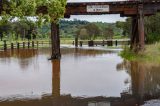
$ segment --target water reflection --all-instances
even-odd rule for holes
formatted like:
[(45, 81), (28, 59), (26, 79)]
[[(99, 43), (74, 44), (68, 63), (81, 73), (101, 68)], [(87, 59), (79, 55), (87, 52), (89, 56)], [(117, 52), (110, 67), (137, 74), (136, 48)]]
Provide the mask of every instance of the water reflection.
[(26, 59), (27, 57), (27, 59), (35, 56), (36, 54), (37, 56), (38, 50), (36, 49), (12, 49), (14, 50), (0, 51), (0, 56), (1, 60), (3, 58), (7, 59), (5, 58), (11, 58), (12, 57), (20, 59)]
[[(149, 80), (145, 78), (147, 74), (143, 74), (145, 73), (145, 69), (143, 66), (143, 64), (139, 64), (136, 62), (131, 62), (125, 61), (122, 63), (117, 65), (117, 69), (119, 70), (126, 69), (129, 75), (130, 73), (131, 77), (131, 80), (132, 94), (130, 94), (127, 92), (123, 92), (121, 93), (121, 97), (90, 97), (86, 98), (80, 97), (74, 97), (69, 94), (70, 95), (62, 95), (60, 91), (61, 85), (60, 87), (61, 78), (61, 74), (60, 76), (61, 70), (61, 61), (59, 60), (55, 60), (51, 62), (52, 64), (52, 91), (51, 95), (43, 95), (42, 98), (38, 99), (23, 99), (11, 101), (4, 101), (0, 102), (0, 106), (139, 106), (145, 99), (146, 101), (146, 96), (144, 92), (145, 88), (145, 80)], [(149, 76), (151, 76), (153, 77), (151, 73), (149, 71)], [(152, 79), (151, 83), (154, 82)], [(141, 70), (142, 72), (139, 71)], [(157, 93), (156, 91), (155, 94)]]
[[(77, 97), (73, 97), (70, 95), (61, 95), (60, 90), (60, 63), (61, 65), (60, 60), (55, 60), (51, 62), (52, 64), (52, 94), (50, 95), (43, 95), (42, 98), (38, 99), (16, 99), (10, 100), (10, 99), (3, 101), (0, 102), (0, 106), (111, 106), (108, 98), (104, 97), (97, 97), (89, 98)], [(115, 99), (113, 98), (112, 98), (113, 100)]]
[[(20, 69), (24, 69), (28, 68), (29, 65), (32, 64), (32, 61), (36, 61), (36, 58), (35, 58), (38, 53), (38, 50), (36, 49), (12, 49), (14, 50), (0, 51), (0, 62), (2, 63), (9, 64), (11, 63), (11, 59), (17, 59), (20, 67), (22, 68)], [(33, 58), (34, 56), (34, 60)]]
[[(160, 73), (159, 68), (160, 70), (160, 64), (148, 63), (133, 61), (125, 61), (122, 63), (117, 65), (117, 69), (120, 70), (126, 69), (127, 73), (131, 76), (131, 85), (130, 85), (132, 93), (131, 92), (132, 97), (136, 99), (138, 104), (143, 104), (145, 100), (155, 99), (160, 97), (160, 79), (159, 75)], [(128, 92), (130, 92), (129, 90)]]
[(52, 95), (55, 97), (59, 97), (60, 95), (60, 60), (53, 60), (52, 63)]
[[(50, 51), (48, 47), (47, 49), (33, 50), (16, 50), (12, 51), (0, 52), (0, 86), (0, 101), (1, 99), (0, 106), (137, 106), (143, 103), (144, 100), (147, 100), (160, 97), (160, 80), (159, 76), (160, 72), (160, 65), (156, 64), (137, 62), (123, 61), (118, 55), (117, 51), (111, 51), (91, 49), (85, 49), (63, 48), (62, 51), (62, 58), (60, 62), (60, 60), (48, 61), (47, 59), (50, 55)], [(22, 95), (29, 94), (29, 98), (21, 98), (17, 99), (17, 95), (11, 97), (11, 95), (18, 94)], [(33, 98), (34, 95), (41, 95), (37, 98)], [(10, 98), (4, 100), (5, 95)], [(20, 65), (20, 68), (17, 68), (17, 65)], [(23, 72), (24, 68), (27, 71)], [(36, 65), (39, 68), (35, 68)]]

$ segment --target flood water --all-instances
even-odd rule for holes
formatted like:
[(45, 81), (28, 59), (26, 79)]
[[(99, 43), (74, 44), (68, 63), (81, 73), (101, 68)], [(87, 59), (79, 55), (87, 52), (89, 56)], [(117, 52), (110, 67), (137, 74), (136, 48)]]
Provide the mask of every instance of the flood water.
[(50, 56), (50, 48), (32, 49), (24, 49), (14, 50), (0, 51), (0, 106), (134, 106), (137, 104), (143, 104), (143, 101), (146, 100), (160, 97), (160, 80), (159, 76), (160, 72), (160, 65), (156, 64), (136, 62), (132, 62), (126, 61), (119, 56), (120, 49), (108, 49), (99, 47), (91, 48), (80, 48), (76, 49), (71, 47), (61, 47), (62, 59), (60, 60), (49, 61), (48, 59)]

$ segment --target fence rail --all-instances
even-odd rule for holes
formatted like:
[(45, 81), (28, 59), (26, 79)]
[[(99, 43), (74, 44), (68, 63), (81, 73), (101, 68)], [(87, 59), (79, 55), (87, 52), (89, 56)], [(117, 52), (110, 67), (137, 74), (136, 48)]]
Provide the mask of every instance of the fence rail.
[[(45, 47), (49, 47), (51, 46), (51, 42), (49, 41), (27, 41), (21, 42), (23, 41), (19, 42), (10, 42), (4, 41), (0, 43), (0, 49), (2, 50), (13, 49), (17, 49), (24, 48), (22, 49), (29, 48), (27, 49), (32, 48)], [(83, 40), (78, 41), (78, 44), (80, 47), (84, 45), (93, 46), (99, 46), (97, 45), (104, 46), (115, 46), (124, 45), (128, 45), (130, 44), (130, 40), (126, 39), (128, 40), (97, 40), (93, 41)], [(72, 44), (75, 45), (75, 41), (74, 40)], [(71, 45), (71, 42), (70, 43)]]
[(17, 48), (15, 49), (26, 48), (32, 48), (45, 47), (50, 46), (51, 42), (49, 41), (31, 41), (17, 42), (12, 42), (2, 41), (4, 42), (0, 44), (0, 49), (6, 50), (9, 49), (13, 49)]

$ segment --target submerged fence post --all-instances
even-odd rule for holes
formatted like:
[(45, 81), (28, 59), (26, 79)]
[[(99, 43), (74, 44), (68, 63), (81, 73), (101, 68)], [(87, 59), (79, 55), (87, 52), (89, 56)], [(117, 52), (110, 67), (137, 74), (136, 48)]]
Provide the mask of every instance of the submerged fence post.
[(113, 41), (112, 40), (108, 40), (107, 42), (107, 46), (113, 46)]
[(19, 41), (17, 44), (17, 49), (19, 49)]
[(25, 48), (25, 42), (23, 42), (23, 48)]
[(32, 48), (34, 48), (34, 41), (32, 41)]
[(7, 50), (7, 44), (5, 39), (4, 42), (4, 50)]
[(11, 44), (11, 48), (13, 51), (14, 47), (14, 44), (12, 42)]
[(28, 48), (30, 48), (30, 41), (28, 41)]
[(106, 45), (105, 44), (104, 39), (102, 42), (102, 46)]
[(39, 42), (37, 40), (37, 49), (39, 46)]
[(93, 47), (94, 46), (94, 42), (95, 41), (92, 40), (88, 41), (88, 45), (89, 47)]
[(118, 41), (116, 39), (115, 44), (117, 47), (118, 45)]
[(83, 44), (83, 42), (82, 41), (79, 42), (80, 46), (81, 48)]
[(75, 47), (78, 47), (78, 36), (76, 34), (75, 39)]

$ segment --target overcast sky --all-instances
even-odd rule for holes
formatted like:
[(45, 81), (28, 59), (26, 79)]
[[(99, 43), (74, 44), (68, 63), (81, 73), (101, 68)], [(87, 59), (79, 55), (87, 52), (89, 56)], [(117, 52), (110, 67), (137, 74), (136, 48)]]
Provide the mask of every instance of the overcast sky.
[[(109, 22), (110, 23), (118, 21), (125, 21), (125, 18), (121, 18), (120, 15), (73, 15), (75, 16), (71, 16), (70, 20), (77, 19), (82, 20), (86, 20), (92, 22), (98, 22), (96, 21), (103, 22)], [(117, 1), (126, 1), (124, 0), (68, 0), (68, 2), (102, 2)]]

